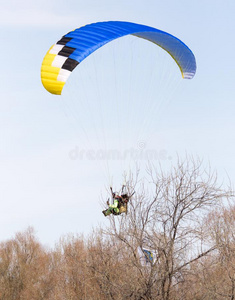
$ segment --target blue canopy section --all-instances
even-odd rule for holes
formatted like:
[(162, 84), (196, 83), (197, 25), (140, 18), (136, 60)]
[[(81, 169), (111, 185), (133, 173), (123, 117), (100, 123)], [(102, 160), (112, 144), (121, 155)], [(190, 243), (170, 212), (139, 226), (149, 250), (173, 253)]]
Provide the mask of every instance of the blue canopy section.
[(158, 45), (171, 55), (178, 65), (181, 71), (183, 78), (191, 79), (195, 75), (196, 69), (196, 63), (194, 55), (190, 49), (179, 39), (163, 31), (147, 26), (128, 22), (114, 21), (110, 21), (106, 22), (102, 22), (90, 24), (70, 32), (63, 37), (68, 39), (68, 41), (65, 45), (74, 49), (74, 51), (67, 57), (79, 63), (96, 50), (112, 40), (128, 35), (133, 35), (145, 39)]

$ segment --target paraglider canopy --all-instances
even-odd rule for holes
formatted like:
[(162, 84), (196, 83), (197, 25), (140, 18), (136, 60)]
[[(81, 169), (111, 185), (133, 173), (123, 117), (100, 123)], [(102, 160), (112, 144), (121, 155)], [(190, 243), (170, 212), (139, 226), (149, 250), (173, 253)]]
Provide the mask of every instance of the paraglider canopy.
[(195, 58), (192, 52), (182, 41), (170, 34), (152, 27), (128, 22), (114, 21), (109, 21), (90, 24), (74, 30), (63, 36), (56, 44), (51, 47), (44, 58), (41, 69), (41, 77), (42, 83), (46, 90), (53, 94), (60, 95), (62, 92), (64, 85), (71, 73), (76, 67), (80, 63), (88, 56), (96, 50), (106, 44), (118, 38), (128, 35), (133, 35), (144, 39), (154, 43), (162, 48), (171, 55), (179, 67), (184, 79), (191, 79), (195, 75), (196, 69), (196, 63)]

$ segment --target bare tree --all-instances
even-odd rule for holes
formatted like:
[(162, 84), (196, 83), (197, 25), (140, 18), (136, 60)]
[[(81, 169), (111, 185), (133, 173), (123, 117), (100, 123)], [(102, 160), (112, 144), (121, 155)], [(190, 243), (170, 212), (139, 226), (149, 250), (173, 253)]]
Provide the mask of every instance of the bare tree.
[(55, 249), (53, 253), (53, 260), (55, 265), (56, 271), (56, 282), (55, 287), (54, 294), (53, 298), (58, 300), (67, 299), (73, 300), (82, 299), (86, 299), (86, 282), (88, 277), (86, 267), (87, 253), (86, 249), (85, 242), (82, 236), (68, 235), (62, 238), (61, 238)]
[[(202, 229), (201, 223), (206, 213), (211, 209), (220, 203), (223, 199), (231, 196), (231, 190), (224, 190), (218, 185), (216, 174), (210, 170), (204, 169), (201, 161), (190, 158), (186, 158), (184, 161), (178, 160), (175, 166), (172, 166), (171, 170), (166, 172), (161, 168), (156, 169), (152, 168), (148, 169), (149, 180), (154, 188), (150, 193), (148, 184), (148, 191), (145, 184), (140, 182), (135, 188), (140, 187), (136, 193), (136, 196), (130, 201), (129, 208), (129, 212), (127, 217), (110, 217), (111, 227), (106, 233), (113, 236), (123, 244), (123, 248), (128, 248), (130, 259), (138, 274), (139, 282), (139, 293), (132, 299), (177, 299), (177, 296), (179, 287), (185, 279), (185, 275), (188, 271), (192, 263), (201, 259), (216, 249), (216, 243), (209, 245), (205, 242), (205, 235)], [(156, 254), (156, 259), (144, 266), (140, 262), (137, 252), (138, 246), (143, 250), (147, 247), (151, 252)]]
[(203, 282), (204, 294), (209, 295), (208, 299), (228, 299), (235, 300), (235, 227), (235, 205), (229, 205), (231, 206), (221, 208), (214, 211), (208, 215), (205, 221), (205, 227), (210, 239), (210, 243), (216, 245), (216, 251), (206, 260), (201, 265), (200, 280)]
[(39, 244), (35, 237), (33, 229), (29, 227), (27, 230), (21, 233), (17, 233), (13, 239), (0, 243), (0, 299), (10, 299), (14, 300), (23, 299), (34, 299), (36, 300), (49, 299), (51, 291), (53, 290), (53, 274), (50, 261), (50, 257), (46, 250)]

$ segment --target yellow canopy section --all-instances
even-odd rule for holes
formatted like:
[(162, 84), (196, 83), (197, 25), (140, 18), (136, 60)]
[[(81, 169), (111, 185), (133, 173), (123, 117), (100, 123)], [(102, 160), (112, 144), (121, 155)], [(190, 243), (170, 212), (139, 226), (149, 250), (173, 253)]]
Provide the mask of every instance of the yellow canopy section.
[(51, 54), (50, 52), (54, 45), (49, 49), (49, 50), (45, 56), (42, 63), (41, 70), (41, 79), (42, 83), (46, 90), (53, 94), (60, 95), (64, 86), (65, 82), (59, 81), (58, 80), (58, 76), (61, 69), (61, 68), (53, 66), (53, 61), (54, 61), (57, 54)]

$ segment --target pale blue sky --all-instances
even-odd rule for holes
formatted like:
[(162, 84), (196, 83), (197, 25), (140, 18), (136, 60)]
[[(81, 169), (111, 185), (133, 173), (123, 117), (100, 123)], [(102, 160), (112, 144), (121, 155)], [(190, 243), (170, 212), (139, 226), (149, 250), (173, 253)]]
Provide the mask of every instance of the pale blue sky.
[[(0, 20), (2, 42), (0, 52), (1, 61), (0, 158), (0, 192), (1, 200), (0, 223), (0, 240), (9, 238), (17, 231), (25, 229), (29, 225), (33, 226), (42, 242), (51, 245), (63, 234), (70, 232), (90, 232), (93, 226), (107, 222), (100, 213), (101, 208), (100, 204), (101, 194), (105, 195), (105, 188), (109, 183), (102, 168), (106, 165), (101, 161), (71, 159), (71, 154), (74, 149), (89, 149), (81, 123), (86, 127), (85, 134), (92, 140), (94, 136), (94, 127), (89, 127), (86, 118), (87, 112), (79, 111), (82, 121), (78, 123), (74, 122), (72, 115), (76, 106), (66, 106), (63, 101), (72, 94), (66, 94), (60, 101), (45, 91), (40, 82), (40, 68), (42, 60), (48, 48), (64, 34), (73, 29), (92, 22), (111, 20), (121, 20), (145, 24), (168, 32), (178, 37), (190, 47), (195, 54), (198, 68), (195, 78), (190, 81), (183, 81), (180, 90), (157, 116), (156, 124), (150, 125), (152, 135), (132, 142), (146, 142), (145, 148), (157, 149), (158, 153), (162, 150), (173, 159), (178, 154), (192, 153), (210, 162), (213, 168), (217, 169), (222, 179), (228, 173), (233, 183), (235, 179), (235, 139), (234, 135), (235, 121), (234, 115), (235, 109), (235, 62), (234, 58), (235, 48), (234, 36), (235, 20), (235, 4), (233, 0), (209, 1), (188, 1), (184, 0), (152, 1), (92, 0), (78, 1), (16, 1), (1, 1)], [(123, 162), (109, 162), (110, 174), (122, 166)], [(77, 73), (67, 85), (69, 91), (81, 74)], [(82, 66), (85, 72), (93, 62), (93, 58)], [(112, 72), (108, 59), (105, 71)], [(97, 61), (106, 52), (108, 48), (103, 53), (97, 54)], [(91, 93), (96, 93), (95, 87), (89, 88)], [(107, 140), (111, 136), (107, 129)], [(169, 159), (161, 163), (168, 165)], [(82, 138), (78, 145), (78, 137)], [(117, 188), (119, 183), (113, 182)], [(122, 151), (129, 147), (123, 146)]]

